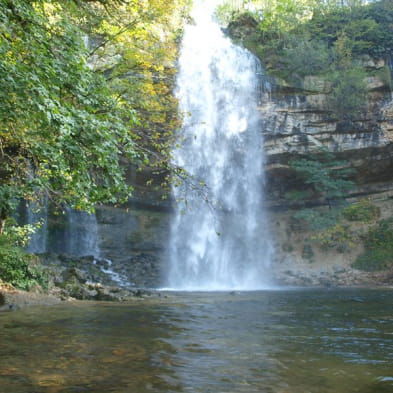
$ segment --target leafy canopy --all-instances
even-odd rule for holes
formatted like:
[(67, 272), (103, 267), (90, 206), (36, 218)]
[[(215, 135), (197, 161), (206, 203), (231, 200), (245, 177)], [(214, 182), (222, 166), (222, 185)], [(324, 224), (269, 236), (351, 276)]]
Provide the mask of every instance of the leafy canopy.
[(97, 204), (122, 202), (128, 198), (132, 189), (126, 182), (126, 173), (130, 165), (139, 166), (157, 160), (167, 160), (169, 140), (178, 123), (175, 98), (171, 95), (178, 38), (189, 0), (0, 0), (0, 273), (0, 277), (25, 288), (38, 277), (17, 239), (9, 233), (23, 230), (7, 219), (16, 208), (21, 198), (38, 201), (45, 195), (54, 204), (92, 211)]
[[(92, 209), (96, 203), (116, 202), (128, 197), (131, 189), (125, 182), (126, 161), (137, 165), (147, 156), (145, 152), (167, 152), (165, 135), (170, 134), (177, 125), (176, 102), (171, 94), (177, 45), (176, 41), (184, 14), (185, 0), (89, 1), (0, 0), (0, 71), (3, 76), (0, 81), (0, 177), (2, 190), (18, 190), (18, 195), (28, 199), (38, 198), (39, 194), (47, 193), (53, 202), (70, 205), (79, 209)], [(3, 198), (2, 205), (9, 203)]]
[(66, 13), (58, 13), (60, 4), (50, 4), (40, 1), (33, 2), (21, 0), (12, 1), (0, 0), (0, 33), (2, 37), (0, 49), (0, 72), (4, 76), (0, 81), (0, 154), (2, 187), (17, 187), (24, 198), (33, 198), (36, 193), (45, 192), (58, 202), (67, 203), (77, 208), (89, 209), (97, 202), (113, 202), (121, 195), (127, 195), (128, 189), (123, 180), (123, 171), (119, 163), (120, 156), (135, 157), (135, 150), (128, 129), (119, 115), (119, 104), (108, 87), (102, 75), (92, 72), (86, 61), (87, 50), (82, 39), (81, 31), (70, 20)]

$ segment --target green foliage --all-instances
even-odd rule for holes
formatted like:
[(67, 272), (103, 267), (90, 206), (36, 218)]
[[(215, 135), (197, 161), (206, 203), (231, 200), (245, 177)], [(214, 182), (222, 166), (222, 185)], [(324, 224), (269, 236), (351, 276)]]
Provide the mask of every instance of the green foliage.
[(314, 0), (258, 0), (253, 2), (256, 13), (260, 20), (259, 28), (263, 32), (269, 33), (273, 32), (275, 34), (280, 35), (284, 32), (287, 32), (292, 30), (294, 26), (302, 23), (310, 18), (314, 7), (317, 2)]
[(368, 199), (363, 199), (358, 202), (351, 205), (345, 208), (342, 212), (343, 217), (350, 221), (357, 221), (361, 222), (368, 223), (378, 218), (380, 214), (380, 209), (376, 206)]
[(238, 1), (237, 2), (232, 0), (233, 1), (225, 1), (217, 7), (216, 12), (216, 16), (220, 23), (224, 25), (227, 25), (238, 16), (241, 12), (242, 10), (244, 13), (243, 5), (242, 7), (242, 2)]
[(340, 222), (312, 236), (312, 240), (316, 241), (324, 248), (336, 248), (338, 251), (343, 252), (350, 248), (354, 246), (356, 238), (355, 234), (351, 231), (349, 226)]
[(82, 33), (70, 20), (65, 12), (57, 13), (63, 9), (55, 1), (52, 5), (42, 1), (32, 2), (21, 0), (11, 2), (0, 0), (0, 33), (3, 39), (0, 48), (0, 73), (6, 77), (0, 79), (0, 139), (2, 147), (0, 157), (3, 170), (1, 178), (4, 187), (17, 187), (25, 198), (31, 198), (40, 191), (49, 193), (53, 200), (78, 208), (89, 209), (99, 202), (115, 202), (118, 198), (127, 196), (130, 188), (125, 185), (120, 159), (123, 155), (131, 158), (135, 156), (135, 149), (127, 128), (119, 115), (119, 107), (102, 76), (93, 72), (86, 63), (86, 50), (82, 38)]
[[(69, 205), (77, 209), (92, 210), (96, 204), (121, 202), (128, 198), (132, 189), (125, 183), (125, 171), (130, 162), (136, 165), (146, 162), (147, 157), (165, 156), (168, 151), (169, 137), (178, 124), (176, 113), (176, 101), (171, 94), (178, 37), (186, 0), (116, 1), (88, 1), (0, 0), (0, 72), (3, 76), (0, 80), (0, 182), (1, 188), (16, 188), (24, 199), (39, 199), (42, 194), (48, 195), (52, 202)], [(86, 32), (90, 38), (90, 47), (85, 46)], [(9, 199), (2, 198), (5, 204), (14, 203)]]
[(374, 76), (382, 81), (389, 89), (390, 90), (392, 90), (393, 87), (392, 82), (392, 73), (390, 69), (389, 65), (385, 65), (385, 66), (381, 68), (370, 73), (373, 77)]
[(92, 211), (97, 204), (122, 202), (128, 199), (133, 188), (126, 184), (125, 174), (131, 164), (135, 167), (163, 162), (167, 165), (172, 134), (179, 124), (176, 101), (172, 94), (179, 37), (190, 0), (0, 0), (0, 133), (0, 230), (2, 249), (3, 278), (17, 283), (34, 278), (34, 272), (28, 263), (29, 257), (19, 248), (25, 228), (5, 227), (6, 220), (21, 198), (37, 204), (44, 195), (53, 204)]
[(376, 271), (390, 269), (393, 265), (393, 217), (385, 220), (381, 220), (378, 225), (370, 229), (368, 233), (365, 237), (365, 252), (359, 256), (353, 265), (354, 268), (367, 271)]
[(296, 36), (292, 39), (287, 41), (287, 43), (282, 51), (280, 58), (280, 64), (285, 70), (285, 75), (286, 79), (292, 82), (302, 78), (307, 75), (313, 75), (322, 73), (329, 69), (329, 67), (332, 62), (332, 54), (326, 43), (308, 39), (300, 39)]
[[(341, 209), (328, 209), (330, 210), (318, 209), (306, 208), (298, 211), (291, 217), (297, 223), (300, 228), (306, 229), (310, 229), (316, 231), (321, 231), (332, 227), (337, 224), (338, 219), (339, 220)], [(303, 222), (306, 225), (302, 225)]]
[(322, 196), (331, 208), (333, 202), (339, 205), (349, 190), (354, 187), (353, 181), (348, 179), (353, 174), (353, 170), (349, 166), (349, 162), (336, 160), (333, 154), (326, 151), (322, 150), (320, 154), (312, 158), (293, 160), (289, 162), (290, 167), (303, 179), (305, 185), (311, 187), (314, 192), (314, 196)]
[(327, 10), (322, 8), (316, 8), (313, 17), (305, 27), (315, 39), (327, 41), (332, 46), (341, 34), (345, 33), (351, 39), (351, 50), (355, 55), (364, 54), (368, 54), (372, 56), (381, 56), (388, 53), (392, 45), (392, 33), (393, 7), (390, 0), (382, 0), (367, 4), (355, 4), (350, 7), (333, 7)]
[(367, 101), (367, 87), (365, 81), (367, 75), (363, 68), (358, 67), (335, 72), (331, 75), (330, 80), (332, 87), (332, 91), (328, 98), (329, 107), (336, 115), (340, 119), (352, 119), (354, 115), (358, 114), (361, 110), (365, 108)]
[(26, 253), (22, 247), (25, 246), (28, 239), (34, 230), (31, 226), (19, 227), (8, 221), (4, 234), (0, 235), (0, 280), (9, 283), (18, 288), (27, 290), (36, 285), (46, 288), (48, 280), (46, 274), (39, 265), (35, 262), (34, 257)]
[[(332, 88), (329, 100), (329, 109), (340, 119), (350, 119), (365, 107), (367, 101), (366, 70), (359, 65), (359, 56), (383, 57), (390, 56), (393, 45), (393, 3), (389, 0), (383, 0), (370, 3), (355, 0), (346, 2), (327, 1), (321, 2), (310, 0), (297, 1), (287, 0), (276, 0), (272, 1), (256, 0), (251, 2), (255, 8), (247, 11), (248, 19), (253, 18), (257, 27), (250, 29), (251, 23), (243, 25), (246, 18), (239, 12), (233, 14), (233, 18), (229, 24), (229, 32), (235, 39), (239, 40), (259, 57), (270, 73), (296, 85), (305, 75), (322, 75), (330, 84)], [(391, 75), (387, 74), (387, 85), (391, 85)]]
[(320, 155), (307, 159), (293, 160), (288, 164), (302, 177), (305, 186), (311, 187), (316, 197), (323, 198), (330, 208), (311, 209), (307, 208), (299, 210), (293, 215), (293, 219), (299, 222), (300, 228), (309, 229), (315, 232), (311, 239), (317, 242), (324, 248), (336, 248), (341, 252), (343, 252), (354, 244), (354, 234), (349, 231), (349, 227), (341, 222), (342, 213), (345, 202), (345, 197), (347, 193), (355, 184), (347, 178), (353, 174), (347, 161), (340, 161), (335, 159), (334, 155), (325, 151), (321, 151)]
[(93, 31), (96, 43), (90, 50), (95, 69), (108, 77), (110, 88), (118, 98), (123, 112), (132, 112), (137, 120), (131, 130), (136, 150), (140, 153), (140, 158), (136, 163), (141, 166), (145, 164), (159, 166), (166, 166), (174, 130), (178, 128), (180, 120), (177, 114), (177, 102), (172, 93), (174, 86), (178, 48), (178, 41), (187, 8), (188, 1), (184, 0), (152, 0), (148, 2), (141, 2), (133, 1), (113, 11), (109, 17), (94, 26)]
[(19, 190), (15, 187), (11, 185), (5, 184), (0, 184), (0, 215), (3, 220), (18, 206), (19, 200), (20, 195)]
[(292, 219), (298, 229), (303, 230), (310, 230), (314, 232), (309, 239), (318, 244), (324, 249), (335, 249), (340, 252), (344, 252), (354, 246), (359, 236), (353, 231), (349, 225), (342, 220), (342, 208), (338, 208), (326, 210), (317, 208), (311, 209), (301, 209), (292, 216)]

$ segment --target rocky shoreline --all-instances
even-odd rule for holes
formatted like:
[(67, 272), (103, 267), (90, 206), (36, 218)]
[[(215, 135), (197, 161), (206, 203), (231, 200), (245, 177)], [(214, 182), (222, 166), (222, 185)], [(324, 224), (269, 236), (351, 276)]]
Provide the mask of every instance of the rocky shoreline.
[(68, 301), (102, 301), (121, 302), (161, 297), (161, 292), (154, 290), (150, 290), (139, 287), (134, 287), (120, 278), (118, 274), (110, 270), (110, 261), (91, 257), (78, 258), (65, 255), (45, 255), (40, 256), (41, 263), (49, 278), (48, 288), (44, 289), (38, 286), (34, 287), (29, 291), (22, 291), (0, 281), (0, 311), (13, 311), (30, 306), (53, 305)]
[(80, 287), (81, 295), (71, 296), (65, 291), (57, 287), (44, 291), (38, 288), (30, 291), (23, 291), (12, 287), (8, 285), (0, 286), (0, 312), (10, 311), (14, 311), (33, 306), (52, 306), (66, 302), (91, 301), (103, 301), (120, 302), (142, 300), (162, 297), (161, 293), (157, 291), (146, 290), (142, 289), (132, 290), (128, 290), (117, 287), (110, 287), (99, 284), (87, 284)]
[[(151, 299), (167, 298), (167, 295), (157, 290), (150, 290), (139, 288), (132, 289), (89, 282), (86, 278), (85, 273), (75, 267), (63, 271), (64, 281), (53, 285), (46, 291), (41, 288), (34, 288), (30, 291), (24, 291), (16, 289), (10, 285), (0, 283), (0, 311), (15, 311), (26, 307), (37, 306), (50, 306), (72, 301), (109, 301), (114, 302), (137, 301)], [(332, 272), (307, 272), (299, 270), (276, 271), (272, 278), (277, 287), (322, 288), (333, 288), (337, 287), (344, 288), (393, 288), (393, 271), (375, 272), (364, 272), (351, 269), (338, 269)]]
[(318, 287), (393, 287), (393, 271), (366, 272), (348, 268), (338, 267), (331, 272), (327, 271), (321, 271), (317, 272), (313, 271), (295, 270), (287, 270), (276, 272), (274, 279), (277, 284), (281, 286)]

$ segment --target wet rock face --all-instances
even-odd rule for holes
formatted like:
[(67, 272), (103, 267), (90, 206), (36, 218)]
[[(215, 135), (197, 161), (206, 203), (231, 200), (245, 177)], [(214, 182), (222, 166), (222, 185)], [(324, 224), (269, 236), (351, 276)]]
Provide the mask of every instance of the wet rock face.
[(166, 255), (169, 233), (169, 225), (170, 215), (168, 211), (135, 207), (121, 209), (109, 207), (104, 207), (97, 210), (97, 215), (99, 242), (101, 257), (112, 261), (111, 268), (127, 281), (131, 286), (141, 288), (152, 288), (160, 286), (160, 267)]
[[(158, 292), (146, 290), (147, 287), (153, 288), (159, 285), (151, 285), (157, 282), (158, 270), (158, 265), (146, 255), (139, 256), (141, 259), (135, 262), (131, 261), (127, 271), (127, 266), (117, 266), (118, 270), (116, 273), (112, 267), (113, 263), (106, 259), (100, 259), (88, 256), (84, 257), (78, 257), (66, 255), (47, 254), (39, 256), (43, 264), (47, 267), (50, 279), (49, 292), (57, 297), (57, 299), (66, 300), (70, 298), (82, 300), (123, 301), (136, 297), (160, 296)], [(0, 300), (6, 306), (9, 302), (3, 299), (0, 290)], [(120, 282), (116, 278), (120, 276), (124, 279)]]

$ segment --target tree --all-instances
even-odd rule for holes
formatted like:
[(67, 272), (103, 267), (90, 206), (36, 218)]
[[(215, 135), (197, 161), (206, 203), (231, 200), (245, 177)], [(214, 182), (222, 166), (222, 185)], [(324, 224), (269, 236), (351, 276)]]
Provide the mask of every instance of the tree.
[(178, 35), (184, 16), (184, 8), (189, 0), (47, 0), (0, 0), (0, 140), (0, 241), (3, 252), (0, 256), (0, 276), (24, 285), (21, 281), (34, 279), (27, 257), (21, 248), (28, 236), (30, 230), (18, 226), (9, 218), (21, 199), (39, 201), (44, 194), (54, 204), (92, 211), (97, 204), (122, 202), (128, 198), (132, 189), (125, 181), (125, 171), (131, 163), (137, 166), (154, 156), (167, 154), (167, 138), (177, 125), (176, 102), (171, 93), (172, 89)]
[[(119, 198), (127, 196), (129, 188), (124, 182), (120, 158), (124, 156), (132, 158), (135, 154), (132, 138), (126, 125), (118, 115), (120, 110), (118, 101), (113, 96), (102, 76), (91, 71), (85, 60), (86, 50), (79, 29), (71, 24), (66, 14), (58, 15), (56, 5), (22, 0), (12, 1), (1, 0), (0, 14), (2, 43), (0, 49), (0, 73), (5, 76), (0, 80), (0, 159), (2, 170), (1, 177), (2, 187), (13, 187), (19, 190), (20, 196), (30, 200), (40, 193), (46, 193), (56, 202), (69, 204), (77, 208), (90, 209), (98, 202), (115, 202)], [(134, 117), (130, 116), (131, 124)]]
[[(1, 187), (18, 189), (19, 196), (28, 199), (39, 198), (40, 194), (46, 193), (54, 203), (70, 205), (75, 208), (92, 210), (97, 203), (117, 202), (129, 196), (130, 190), (124, 179), (125, 161), (138, 163), (146, 160), (146, 151), (160, 153), (167, 148), (165, 133), (170, 134), (177, 125), (176, 102), (171, 93), (177, 47), (175, 42), (183, 15), (184, 0), (118, 1), (56, 1), (0, 0), (0, 73), (5, 76), (0, 80), (0, 137)], [(86, 33), (93, 44), (86, 47), (85, 42)], [(2, 215), (8, 214), (7, 209), (3, 208)]]
[(304, 158), (290, 161), (289, 165), (301, 178), (306, 186), (310, 187), (314, 195), (318, 197), (322, 197), (331, 210), (333, 205), (338, 205), (342, 203), (348, 191), (354, 187), (354, 182), (348, 178), (353, 174), (353, 169), (349, 168), (349, 162), (336, 160), (333, 154), (323, 149), (318, 155), (311, 158)]
[(169, 167), (170, 150), (173, 143), (174, 131), (181, 125), (177, 109), (177, 101), (172, 93), (175, 86), (176, 62), (178, 55), (179, 39), (189, 5), (189, 0), (151, 0), (149, 1), (130, 1), (112, 11), (107, 17), (95, 17), (95, 23), (87, 27), (90, 32), (89, 49), (90, 55), (89, 60), (95, 71), (105, 75), (111, 90), (118, 100), (126, 119), (129, 112), (134, 114), (136, 121), (130, 130), (139, 158), (137, 162), (139, 169), (149, 166), (149, 172), (162, 173), (161, 182)]
[(366, 75), (367, 75), (363, 68), (357, 67), (349, 67), (351, 68), (340, 71), (336, 71), (330, 74), (330, 81), (332, 85), (332, 91), (328, 98), (329, 107), (340, 120), (350, 120), (362, 110), (366, 108), (368, 90), (365, 81)]

